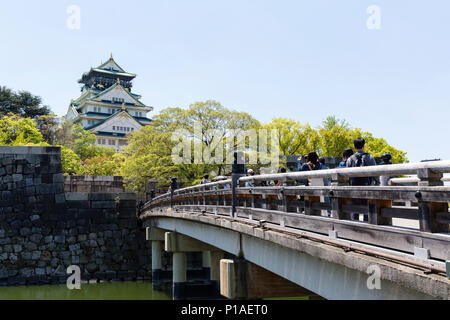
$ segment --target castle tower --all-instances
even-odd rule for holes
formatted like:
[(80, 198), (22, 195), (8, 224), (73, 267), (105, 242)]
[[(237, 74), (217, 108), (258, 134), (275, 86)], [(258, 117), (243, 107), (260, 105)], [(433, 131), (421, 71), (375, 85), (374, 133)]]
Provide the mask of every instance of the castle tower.
[(137, 75), (128, 73), (124, 70), (116, 63), (111, 55), (109, 60), (96, 68), (91, 68), (89, 72), (84, 73), (78, 82), (84, 85), (81, 90), (81, 96), (77, 99), (71, 101), (66, 117), (67, 121), (81, 124), (85, 130), (89, 130), (97, 135), (96, 145), (104, 147), (114, 148), (119, 151), (128, 144), (126, 134), (138, 130), (143, 126), (150, 124), (152, 120), (147, 117), (147, 113), (152, 111), (154, 107), (146, 106), (140, 101), (141, 96), (131, 92), (132, 81)]

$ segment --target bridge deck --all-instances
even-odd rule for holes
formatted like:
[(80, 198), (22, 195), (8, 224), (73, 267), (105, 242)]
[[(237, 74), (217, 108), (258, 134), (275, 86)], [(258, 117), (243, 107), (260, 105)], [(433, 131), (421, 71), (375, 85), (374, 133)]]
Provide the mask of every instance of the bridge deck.
[[(242, 177), (234, 187), (231, 180), (186, 188), (161, 196), (146, 204), (143, 210), (157, 216), (165, 212), (181, 212), (196, 216), (212, 217), (248, 223), (252, 226), (286, 234), (291, 233), (351, 250), (356, 250), (371, 255), (434, 272), (446, 279), (446, 261), (450, 260), (450, 215), (449, 211), (450, 187), (444, 186), (442, 181), (443, 173), (450, 172), (450, 161), (439, 161), (431, 163), (329, 170), (249, 177)], [(348, 178), (361, 176), (382, 175), (397, 176), (416, 172), (418, 179), (418, 186), (368, 186), (364, 187), (348, 186)], [(324, 178), (331, 179), (331, 186), (292, 186), (297, 180)], [(274, 180), (283, 182), (281, 187), (270, 187), (257, 185), (262, 182), (268, 183)], [(404, 222), (398, 225), (399, 219), (412, 222), (418, 228), (404, 227)], [(368, 217), (368, 222), (360, 221), (354, 218), (355, 214)], [(243, 187), (243, 183), (251, 181), (254, 186), (249, 188)], [(141, 217), (145, 219), (152, 216), (148, 214)]]

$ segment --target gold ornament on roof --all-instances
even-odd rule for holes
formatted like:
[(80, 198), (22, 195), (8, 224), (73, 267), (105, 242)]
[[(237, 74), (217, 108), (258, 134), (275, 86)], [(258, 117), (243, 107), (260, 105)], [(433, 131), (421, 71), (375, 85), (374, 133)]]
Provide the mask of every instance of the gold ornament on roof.
[(117, 84), (121, 85), (120, 84), (120, 78), (117, 78)]
[(122, 110), (126, 110), (125, 105), (125, 103), (122, 103)]

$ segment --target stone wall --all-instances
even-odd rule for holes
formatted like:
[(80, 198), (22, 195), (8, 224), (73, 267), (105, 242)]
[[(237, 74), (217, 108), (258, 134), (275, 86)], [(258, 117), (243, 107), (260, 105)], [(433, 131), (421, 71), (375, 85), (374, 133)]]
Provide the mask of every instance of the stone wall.
[(139, 276), (143, 278), (151, 275), (151, 256), (150, 244), (145, 242), (145, 236), (136, 219), (136, 200), (134, 194), (124, 193), (113, 194), (87, 193), (64, 193), (64, 180), (62, 172), (60, 148), (50, 147), (8, 147), (0, 146), (0, 285), (14, 285), (56, 283), (65, 283), (67, 277), (66, 270), (69, 265), (77, 265), (81, 268), (84, 280), (95, 279), (119, 279), (132, 280)]
[(101, 193), (113, 193), (111, 192), (120, 193), (125, 192), (123, 181), (123, 177), (119, 176), (64, 176), (64, 187), (66, 192), (78, 192)]

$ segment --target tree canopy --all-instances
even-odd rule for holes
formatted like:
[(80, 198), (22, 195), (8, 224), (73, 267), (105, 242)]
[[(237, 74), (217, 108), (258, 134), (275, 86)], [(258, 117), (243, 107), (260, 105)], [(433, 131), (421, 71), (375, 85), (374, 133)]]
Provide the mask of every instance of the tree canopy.
[(18, 145), (37, 144), (42, 143), (44, 140), (42, 135), (37, 128), (35, 123), (32, 119), (28, 118), (23, 118), (17, 115), (10, 113), (9, 115), (3, 116), (0, 120), (0, 144), (3, 145), (20, 146)]
[(4, 86), (0, 86), (0, 116), (6, 115), (10, 113), (16, 114), (24, 117), (35, 118), (39, 116), (48, 115), (52, 112), (49, 107), (42, 104), (42, 100), (41, 97), (32, 94), (26, 91), (22, 91), (16, 92)]
[[(81, 125), (59, 120), (47, 107), (41, 105), (41, 99), (26, 92), (16, 93), (2, 86), (0, 92), (0, 145), (54, 145), (62, 147), (62, 164), (65, 174), (88, 175), (122, 175), (130, 188), (135, 191), (142, 190), (148, 181), (158, 179), (160, 186), (168, 186), (172, 177), (178, 177), (186, 186), (200, 182), (205, 173), (214, 176), (231, 174), (230, 155), (237, 149), (243, 148), (247, 155), (247, 159), (257, 159), (257, 163), (249, 164), (249, 168), (258, 169), (275, 160), (277, 164), (281, 156), (303, 155), (315, 150), (319, 155), (329, 157), (341, 157), (344, 149), (353, 148), (353, 139), (360, 137), (366, 139), (366, 151), (376, 156), (380, 156), (384, 153), (391, 153), (393, 163), (407, 162), (406, 153), (392, 146), (385, 140), (361, 129), (352, 127), (347, 121), (331, 116), (326, 118), (319, 127), (313, 128), (310, 124), (287, 118), (274, 118), (270, 123), (262, 124), (248, 113), (231, 110), (222, 106), (219, 102), (212, 100), (191, 104), (188, 109), (176, 108), (168, 108), (155, 115), (151, 124), (129, 134), (129, 144), (121, 153), (117, 153), (114, 149), (96, 146), (96, 134), (83, 129)], [(176, 162), (173, 158), (183, 152), (187, 152), (187, 162)], [(256, 132), (256, 139), (253, 145), (249, 132)], [(263, 143), (267, 138), (268, 153), (264, 152)], [(271, 139), (272, 130), (276, 132), (275, 139)]]

